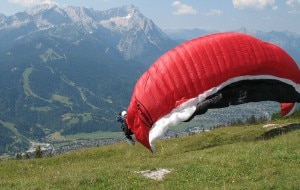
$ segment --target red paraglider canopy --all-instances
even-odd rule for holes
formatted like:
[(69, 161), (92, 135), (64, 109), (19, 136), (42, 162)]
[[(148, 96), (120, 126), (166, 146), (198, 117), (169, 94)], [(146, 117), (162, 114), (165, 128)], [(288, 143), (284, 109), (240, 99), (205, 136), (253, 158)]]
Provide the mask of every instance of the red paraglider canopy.
[(196, 115), (205, 113), (209, 108), (218, 108), (250, 102), (256, 102), (268, 100), (275, 101), (282, 103), (289, 103), (300, 102), (300, 72), (298, 67), (294, 60), (282, 49), (276, 45), (264, 42), (249, 35), (229, 32), (209, 35), (188, 41), (180, 45), (161, 56), (141, 77), (136, 83), (128, 109), (128, 113), (127, 122), (129, 127), (135, 135), (138, 141), (151, 150), (154, 150), (151, 142), (165, 133), (169, 126), (175, 125), (182, 121), (187, 121), (191, 119)]

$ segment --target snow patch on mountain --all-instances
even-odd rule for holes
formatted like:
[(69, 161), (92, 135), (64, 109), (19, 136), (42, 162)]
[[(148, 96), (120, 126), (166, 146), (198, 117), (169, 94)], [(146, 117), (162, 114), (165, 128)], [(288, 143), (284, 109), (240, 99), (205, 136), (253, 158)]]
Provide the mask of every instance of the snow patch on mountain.
[(132, 15), (129, 13), (127, 16), (123, 17), (114, 17), (107, 19), (109, 20), (104, 20), (100, 21), (100, 24), (104, 27), (114, 30), (118, 30), (122, 28), (128, 28), (130, 19), (132, 18)]

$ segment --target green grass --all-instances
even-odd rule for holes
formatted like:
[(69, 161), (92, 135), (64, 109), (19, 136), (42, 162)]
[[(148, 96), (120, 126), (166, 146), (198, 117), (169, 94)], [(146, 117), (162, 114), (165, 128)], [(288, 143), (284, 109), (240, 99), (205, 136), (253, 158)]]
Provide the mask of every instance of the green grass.
[(33, 70), (33, 69), (31, 66), (30, 68), (26, 68), (24, 72), (23, 73), (23, 79), (24, 83), (23, 85), (24, 91), (27, 97), (28, 96), (33, 95), (35, 94), (31, 91), (29, 81), (29, 77)]
[(50, 101), (43, 98), (34, 93), (31, 89), (30, 84), (30, 79), (29, 81), (30, 76), (34, 70), (34, 68), (33, 67), (29, 67), (25, 69), (23, 73), (23, 86), (24, 92), (26, 96), (31, 96), (41, 99), (45, 101), (50, 102)]
[(57, 94), (53, 94), (52, 96), (52, 100), (57, 101), (61, 103), (69, 106), (73, 105), (73, 104), (69, 99), (68, 97), (62, 96)]
[(47, 112), (52, 110), (52, 108), (48, 106), (43, 106), (45, 107), (30, 107), (30, 110), (34, 111), (43, 112)]
[(22, 137), (21, 133), (19, 133), (17, 129), (16, 129), (14, 124), (9, 122), (6, 122), (2, 120), (0, 120), (0, 124), (8, 129), (13, 132), (16, 136), (21, 137)]
[[(56, 157), (26, 160), (12, 160), (0, 161), (0, 189), (66, 189), (82, 189), (86, 190), (94, 189), (195, 189), (298, 189), (300, 185), (300, 130), (295, 130), (279, 135), (277, 134), (271, 137), (263, 138), (270, 129), (264, 129), (261, 124), (251, 126), (227, 127), (208, 132), (166, 140), (160, 140), (155, 143), (158, 151), (156, 154), (152, 154), (139, 143), (132, 147), (125, 143), (119, 143), (111, 145), (92, 148), (88, 148), (66, 153)], [(153, 170), (159, 168), (164, 168), (172, 171), (160, 181), (146, 178), (135, 171)], [(299, 124), (300, 118), (288, 120), (280, 120), (275, 123), (290, 123), (295, 121)]]
[(96, 132), (92, 133), (80, 133), (72, 135), (68, 135), (64, 136), (65, 138), (65, 139), (74, 141), (75, 140), (81, 139), (92, 140), (102, 139), (109, 138), (122, 138), (124, 136), (123, 132)]
[(95, 140), (107, 139), (108, 138), (119, 139), (124, 138), (124, 133), (122, 132), (104, 132), (84, 133), (80, 133), (72, 135), (68, 135), (62, 136), (60, 132), (56, 132), (52, 134), (47, 138), (46, 142), (52, 144), (55, 148), (59, 148), (63, 146), (69, 145), (73, 143), (75, 142), (73, 141), (80, 142), (87, 143), (87, 142)]

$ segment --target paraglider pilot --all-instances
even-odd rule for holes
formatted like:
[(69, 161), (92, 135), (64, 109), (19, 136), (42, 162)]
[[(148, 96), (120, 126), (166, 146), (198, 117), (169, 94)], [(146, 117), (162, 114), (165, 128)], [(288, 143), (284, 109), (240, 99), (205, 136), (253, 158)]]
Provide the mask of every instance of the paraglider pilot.
[(117, 117), (116, 116), (116, 121), (121, 123), (121, 128), (125, 135), (126, 139), (129, 143), (134, 144), (135, 141), (133, 139), (131, 135), (133, 135), (132, 131), (129, 129), (128, 128), (126, 121), (127, 113), (126, 111), (122, 111), (122, 113), (121, 111)]

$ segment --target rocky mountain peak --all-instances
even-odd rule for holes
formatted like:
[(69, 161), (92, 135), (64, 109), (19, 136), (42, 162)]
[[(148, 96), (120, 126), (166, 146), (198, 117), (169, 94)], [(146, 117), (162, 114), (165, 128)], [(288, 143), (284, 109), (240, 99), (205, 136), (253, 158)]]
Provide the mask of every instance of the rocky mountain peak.
[(61, 11), (61, 9), (57, 6), (59, 5), (53, 4), (40, 4), (42, 5), (38, 5), (25, 11), (26, 12), (30, 15), (33, 16), (42, 14), (46, 11), (52, 10), (57, 11)]
[[(75, 7), (71, 6), (63, 8), (55, 4), (43, 4), (8, 17), (0, 17), (0, 29), (6, 38), (18, 43), (25, 41), (37, 39), (44, 35), (46, 38), (53, 37), (57, 39), (76, 41), (77, 42), (82, 40), (83, 36), (90, 40), (102, 42), (103, 48), (118, 52), (120, 56), (126, 59), (133, 59), (140, 56), (150, 49), (154, 49), (158, 52), (162, 51), (165, 47), (160, 47), (173, 42), (149, 19), (145, 17), (134, 5), (127, 5), (102, 11), (94, 10), (90, 8), (80, 7)], [(15, 46), (9, 43), (9, 47)]]

